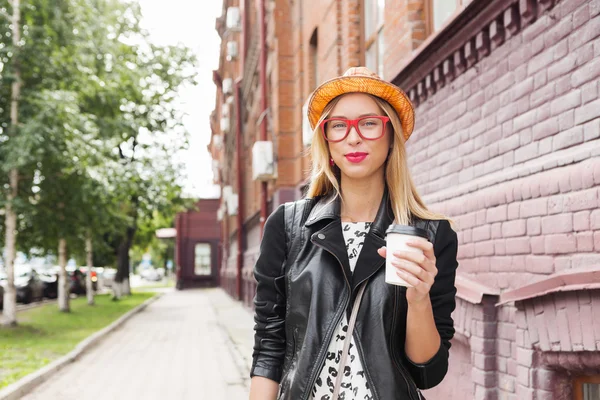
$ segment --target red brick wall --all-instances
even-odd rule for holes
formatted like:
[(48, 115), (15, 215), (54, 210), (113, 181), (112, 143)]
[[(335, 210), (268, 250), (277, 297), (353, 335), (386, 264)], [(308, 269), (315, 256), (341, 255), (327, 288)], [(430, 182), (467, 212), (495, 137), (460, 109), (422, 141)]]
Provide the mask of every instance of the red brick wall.
[[(177, 214), (175, 222), (177, 232), (176, 243), (176, 263), (179, 270), (178, 275), (179, 281), (177, 286), (183, 288), (197, 286), (215, 285), (218, 283), (219, 271), (219, 267), (222, 259), (221, 236), (221, 225), (217, 223), (217, 211), (220, 201), (217, 199), (203, 199), (196, 203), (198, 210), (191, 210)], [(211, 245), (212, 253), (212, 276), (196, 276), (194, 272), (194, 251), (196, 243), (207, 243)]]
[(384, 25), (384, 38), (386, 49), (384, 60), (384, 79), (390, 80), (394, 78), (402, 68), (403, 65), (412, 55), (413, 50), (417, 49), (426, 38), (425, 21), (425, 2), (430, 0), (387, 0)]
[(361, 0), (347, 0), (341, 2), (341, 21), (340, 38), (341, 44), (340, 48), (341, 56), (341, 68), (344, 72), (348, 67), (355, 66), (363, 65), (362, 46), (363, 33), (362, 22), (363, 18)]

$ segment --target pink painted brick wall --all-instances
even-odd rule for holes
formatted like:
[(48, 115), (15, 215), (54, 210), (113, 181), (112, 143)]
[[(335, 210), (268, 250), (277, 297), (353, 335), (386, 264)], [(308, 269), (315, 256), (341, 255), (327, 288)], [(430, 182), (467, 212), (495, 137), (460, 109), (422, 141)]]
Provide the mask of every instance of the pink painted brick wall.
[[(486, 284), (503, 289), (514, 288), (560, 270), (595, 264), (600, 266), (600, 255), (597, 251), (600, 226), (600, 213), (592, 214), (600, 205), (600, 17), (591, 1), (579, 1), (576, 7), (567, 1), (561, 1), (513, 37), (508, 37), (502, 45), (417, 107), (417, 128), (407, 145), (413, 175), (421, 193), (432, 208), (452, 216), (460, 233), (461, 271), (476, 276)], [(507, 279), (512, 273), (520, 273), (519, 279)]]
[[(520, 22), (514, 37), (507, 26), (505, 41), (416, 107), (416, 129), (407, 146), (413, 178), (430, 208), (453, 217), (459, 240), (459, 271), (474, 280), (502, 290), (514, 289), (565, 269), (600, 267), (600, 3), (596, 0), (553, 1), (519, 1), (514, 7)], [(454, 316), (458, 335), (468, 342), (472, 353), (469, 377), (462, 347), (451, 353), (449, 374), (439, 387), (429, 391), (431, 398), (465, 399), (464, 395), (453, 395), (459, 386), (476, 399), (567, 399), (570, 393), (553, 392), (558, 382), (567, 378), (542, 363), (541, 352), (600, 350), (599, 330), (589, 324), (600, 310), (596, 297), (560, 294), (527, 301), (523, 310), (510, 304), (499, 307), (495, 318), (487, 324), (475, 317), (482, 307), (459, 300)], [(533, 23), (526, 22), (524, 6), (533, 5)], [(474, 386), (470, 392), (463, 381), (470, 379)]]

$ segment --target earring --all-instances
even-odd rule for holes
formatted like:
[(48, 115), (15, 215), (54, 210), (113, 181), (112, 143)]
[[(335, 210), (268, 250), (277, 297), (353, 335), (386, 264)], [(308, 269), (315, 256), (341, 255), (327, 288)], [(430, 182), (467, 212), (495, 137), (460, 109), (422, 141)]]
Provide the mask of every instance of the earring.
[(332, 166), (332, 168), (335, 164), (333, 158), (330, 158), (330, 166)]

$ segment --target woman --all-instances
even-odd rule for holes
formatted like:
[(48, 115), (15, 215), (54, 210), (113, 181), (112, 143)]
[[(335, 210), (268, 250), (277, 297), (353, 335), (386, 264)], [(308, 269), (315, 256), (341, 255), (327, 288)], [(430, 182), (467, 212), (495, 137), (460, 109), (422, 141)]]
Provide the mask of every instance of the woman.
[[(451, 315), (455, 307), (457, 238), (448, 221), (427, 209), (417, 192), (408, 171), (404, 143), (413, 131), (414, 112), (410, 101), (399, 88), (380, 79), (365, 67), (350, 68), (343, 76), (324, 83), (310, 97), (308, 115), (315, 132), (312, 147), (313, 174), (306, 199), (280, 207), (267, 219), (259, 257), (254, 270), (258, 285), (255, 300), (255, 342), (251, 375), (250, 399), (290, 399), (294, 400), (325, 399), (420, 399), (420, 389), (430, 388), (441, 382), (447, 372), (450, 340), (455, 335)], [(385, 283), (385, 231), (391, 223), (417, 226), (428, 231), (429, 242), (416, 240), (408, 244), (423, 251), (423, 257), (414, 252), (393, 253), (398, 275), (413, 286), (409, 288)], [(349, 348), (343, 354), (343, 345), (349, 330)], [(355, 326), (350, 330), (348, 322), (355, 318)]]

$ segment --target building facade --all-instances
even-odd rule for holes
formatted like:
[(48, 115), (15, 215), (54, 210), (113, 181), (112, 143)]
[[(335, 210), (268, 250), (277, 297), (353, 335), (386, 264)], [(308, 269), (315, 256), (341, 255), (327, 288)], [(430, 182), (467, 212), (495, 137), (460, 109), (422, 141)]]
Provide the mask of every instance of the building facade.
[(219, 268), (221, 264), (222, 251), (221, 240), (221, 224), (217, 223), (217, 211), (220, 206), (220, 199), (201, 199), (196, 203), (195, 209), (177, 213), (175, 220), (175, 249), (176, 285), (178, 289), (201, 287), (213, 287), (219, 285)]
[[(406, 90), (414, 104), (417, 117), (415, 131), (407, 143), (411, 172), (421, 194), (430, 208), (454, 219), (459, 240), (459, 258), (457, 307), (453, 315), (456, 329), (447, 379), (440, 385), (424, 393), (427, 398), (473, 399), (596, 399), (600, 389), (600, 0), (404, 0), (400, 1), (350, 0), (226, 0), (216, 26), (223, 40), (219, 70), (214, 72), (217, 91), (210, 149), (215, 161), (215, 181), (227, 189), (220, 210), (225, 254), (220, 271), (224, 288), (251, 307), (254, 290), (252, 271), (258, 252), (265, 206), (269, 212), (283, 202), (300, 198), (309, 180), (310, 160), (308, 155), (311, 133), (307, 126), (305, 104), (316, 84), (342, 74), (349, 66), (364, 65)], [(277, 171), (263, 183), (253, 179), (253, 146), (256, 141), (265, 141), (264, 122)], [(237, 55), (232, 57), (232, 42), (237, 42)], [(233, 10), (237, 6), (239, 25)]]

